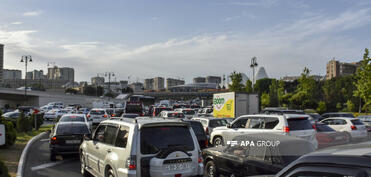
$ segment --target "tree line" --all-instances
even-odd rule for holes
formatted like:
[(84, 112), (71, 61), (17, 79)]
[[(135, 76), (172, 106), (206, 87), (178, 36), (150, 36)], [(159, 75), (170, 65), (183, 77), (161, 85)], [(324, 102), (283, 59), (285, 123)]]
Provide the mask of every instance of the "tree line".
[(261, 108), (270, 107), (286, 107), (292, 109), (313, 109), (320, 113), (327, 112), (345, 111), (348, 112), (371, 112), (371, 60), (369, 56), (369, 51), (366, 47), (362, 62), (355, 74), (347, 76), (333, 78), (329, 80), (315, 80), (313, 76), (310, 75), (310, 70), (305, 67), (302, 72), (300, 78), (292, 82), (286, 82), (281, 80), (266, 78), (257, 80), (254, 86), (249, 79), (246, 83), (242, 83), (242, 74), (234, 71), (230, 76), (232, 82), (229, 85), (229, 90), (239, 92), (256, 93), (259, 95)]

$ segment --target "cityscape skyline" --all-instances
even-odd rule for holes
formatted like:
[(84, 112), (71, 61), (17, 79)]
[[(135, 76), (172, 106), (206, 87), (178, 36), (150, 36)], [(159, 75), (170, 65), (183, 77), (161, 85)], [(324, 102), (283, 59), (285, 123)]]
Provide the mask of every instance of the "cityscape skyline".
[[(259, 66), (264, 66), (269, 76), (275, 78), (300, 74), (304, 67), (309, 68), (314, 75), (326, 75), (326, 62), (333, 57), (343, 62), (360, 61), (364, 48), (370, 48), (371, 39), (366, 37), (371, 26), (371, 4), (368, 0), (356, 1), (336, 1), (336, 8), (333, 8), (333, 2), (313, 1), (297, 1), (257, 0), (245, 1), (241, 0), (227, 1), (222, 0), (212, 1), (180, 1), (176, 3), (166, 0), (162, 3), (150, 2), (133, 2), (125, 1), (105, 3), (96, 0), (82, 1), (47, 2), (38, 0), (17, 2), (5, 0), (0, 8), (0, 43), (5, 44), (5, 57), (4, 68), (24, 70), (19, 60), (22, 55), (32, 55), (35, 61), (28, 66), (32, 70), (46, 70), (47, 63), (52, 62), (60, 66), (73, 66), (76, 70), (76, 81), (87, 81), (98, 72), (113, 71), (121, 78), (132, 76), (132, 80), (151, 78), (155, 76), (184, 78), (188, 84), (194, 77), (209, 75), (229, 75), (232, 71), (242, 72), (251, 77), (253, 72), (249, 67), (251, 57), (257, 56)], [(131, 9), (142, 9), (141, 14)]]

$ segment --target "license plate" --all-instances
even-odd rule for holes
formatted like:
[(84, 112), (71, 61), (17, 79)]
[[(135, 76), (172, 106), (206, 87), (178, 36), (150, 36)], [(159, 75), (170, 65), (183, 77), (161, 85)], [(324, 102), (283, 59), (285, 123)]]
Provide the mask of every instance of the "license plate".
[(78, 144), (82, 142), (79, 140), (66, 140), (66, 144)]
[(171, 164), (165, 165), (166, 170), (171, 171), (186, 170), (191, 168), (191, 164), (189, 163), (179, 163), (177, 164)]

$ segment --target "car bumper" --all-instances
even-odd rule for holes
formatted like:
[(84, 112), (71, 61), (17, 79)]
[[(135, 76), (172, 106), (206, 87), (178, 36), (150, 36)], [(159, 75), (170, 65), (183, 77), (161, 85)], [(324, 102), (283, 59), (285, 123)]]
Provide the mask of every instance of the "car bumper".
[(64, 155), (71, 154), (77, 154), (79, 153), (79, 149), (80, 145), (74, 145), (72, 146), (54, 146), (50, 147), (50, 152), (56, 154)]
[(354, 131), (350, 132), (351, 137), (355, 139), (360, 139), (365, 138), (369, 135), (368, 134), (366, 130), (364, 131)]

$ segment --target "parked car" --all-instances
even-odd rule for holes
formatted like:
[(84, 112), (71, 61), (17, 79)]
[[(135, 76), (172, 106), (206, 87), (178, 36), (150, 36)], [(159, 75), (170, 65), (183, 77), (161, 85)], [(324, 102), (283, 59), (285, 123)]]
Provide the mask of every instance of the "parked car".
[(44, 112), (44, 117), (42, 117), (46, 120), (55, 120), (59, 118), (63, 115), (68, 113), (68, 111), (66, 110), (54, 109), (49, 111), (45, 113)]
[(261, 113), (264, 114), (276, 114), (280, 115), (287, 114), (305, 114), (304, 111), (300, 110), (291, 110), (284, 108), (266, 108), (262, 110)]
[(214, 128), (210, 136), (210, 140), (214, 146), (224, 145), (234, 137), (239, 134), (264, 133), (273, 133), (299, 137), (307, 140), (313, 143), (314, 146), (317, 147), (318, 143), (316, 139), (316, 132), (309, 119), (308, 115), (285, 114), (283, 115), (274, 115), (258, 114), (256, 115), (251, 115), (241, 116), (225, 127), (220, 127)]
[(83, 175), (90, 173), (97, 177), (114, 176), (140, 176), (144, 177), (169, 176), (193, 176), (202, 175), (203, 171), (203, 167), (201, 151), (198, 145), (197, 138), (189, 123), (183, 122), (180, 120), (173, 120), (154, 118), (132, 119), (126, 119), (122, 118), (119, 120), (107, 120), (100, 123), (91, 139), (87, 137), (80, 147), (81, 171)]
[[(240, 135), (233, 138), (231, 143), (227, 146), (222, 146), (210, 148), (203, 150), (203, 156), (205, 164), (204, 173), (205, 176), (216, 177), (220, 175), (227, 176), (240, 176), (263, 175), (274, 175), (286, 166), (301, 156), (308, 153), (312, 152), (316, 149), (311, 142), (300, 138), (275, 134), (266, 133), (268, 134), (258, 134)], [(268, 143), (272, 143), (269, 146)]]
[(110, 117), (115, 117), (114, 110), (115, 109), (110, 108), (106, 108), (105, 110), (106, 112), (109, 116)]
[(325, 113), (321, 115), (322, 119), (321, 117), (319, 121), (320, 121), (327, 118), (334, 117), (343, 117), (354, 118), (354, 115), (350, 113), (335, 112), (331, 112), (329, 113)]
[(66, 114), (64, 115), (60, 118), (58, 122), (81, 122), (85, 123), (88, 127), (89, 129), (91, 128), (91, 124), (87, 119), (86, 115), (84, 114)]
[(369, 158), (371, 155), (371, 143), (369, 142), (357, 144), (345, 145), (332, 147), (305, 155), (290, 164), (278, 173), (275, 177), (296, 177), (300, 176), (305, 177), (311, 176), (320, 177), (366, 177), (371, 176), (371, 158)]
[(358, 139), (359, 140), (366, 139), (367, 137), (367, 131), (366, 127), (360, 120), (355, 118), (341, 117), (331, 117), (333, 118), (328, 118), (321, 121), (323, 123), (327, 125), (335, 130), (339, 132), (346, 132), (348, 136), (349, 136), (351, 141), (354, 140)]
[(91, 133), (87, 125), (83, 122), (60, 122), (54, 126), (56, 127), (51, 130), (53, 130), (50, 135), (49, 147), (50, 151), (50, 160), (55, 162), (57, 154), (58, 155), (78, 154), (80, 145), (82, 142), (84, 134), (85, 135), (87, 135), (91, 134)]
[(172, 111), (172, 108), (164, 107), (154, 107), (152, 111), (152, 116), (155, 117), (159, 115), (162, 111)]
[(321, 120), (323, 120), (322, 116), (320, 114), (316, 113), (308, 113), (306, 114), (310, 116), (309, 120), (313, 123), (318, 122)]
[(200, 148), (203, 149), (207, 148), (209, 144), (208, 142), (208, 138), (205, 132), (202, 124), (200, 123), (202, 122), (187, 119), (183, 119), (184, 122), (186, 122), (190, 123), (193, 130), (197, 138)]
[(100, 123), (100, 122), (109, 118), (110, 117), (108, 113), (107, 113), (105, 109), (97, 108), (93, 108), (95, 109), (91, 109), (87, 115), (88, 120), (91, 121), (92, 121), (92, 125), (96, 125)]
[(5, 120), (10, 121), (12, 121), (15, 125), (17, 121), (17, 120), (19, 117), (21, 113), (17, 111), (16, 112), (12, 111), (13, 112), (8, 112), (2, 115), (5, 119)]
[(220, 118), (216, 118), (200, 117), (196, 117), (191, 119), (194, 120), (201, 122), (201, 123), (208, 138), (209, 139), (210, 139), (210, 135), (213, 131), (214, 128), (219, 127), (224, 127), (229, 123), (224, 119)]
[(157, 116), (164, 118), (185, 118), (185, 116), (182, 112), (168, 111), (163, 111)]
[(79, 114), (83, 114), (87, 115), (89, 113), (90, 109), (88, 108), (79, 108), (77, 112)]
[(325, 147), (338, 145), (345, 144), (350, 142), (350, 138), (348, 134), (344, 132), (338, 132), (333, 129), (327, 125), (323, 123), (319, 123), (319, 122), (314, 124), (315, 127), (317, 132), (316, 136), (318, 143), (318, 148), (323, 148)]

